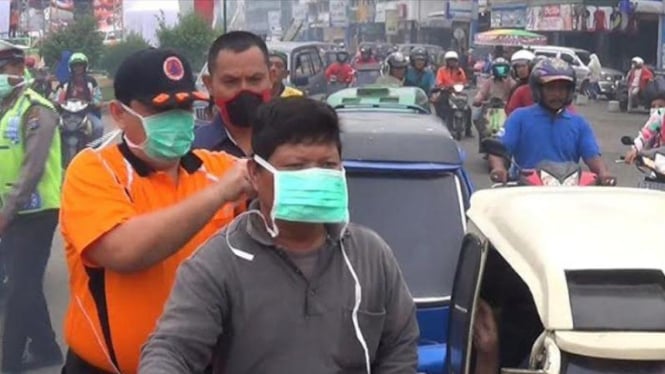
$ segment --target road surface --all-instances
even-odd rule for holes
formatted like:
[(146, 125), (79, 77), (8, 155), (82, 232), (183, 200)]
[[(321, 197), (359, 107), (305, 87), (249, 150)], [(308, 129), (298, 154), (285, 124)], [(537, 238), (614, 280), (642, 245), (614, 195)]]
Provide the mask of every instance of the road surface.
[[(626, 147), (620, 144), (619, 138), (624, 135), (634, 136), (646, 119), (647, 113), (636, 114), (610, 113), (606, 112), (607, 102), (590, 103), (585, 106), (578, 107), (579, 112), (586, 116), (593, 126), (610, 169), (618, 179), (618, 185), (623, 186), (635, 186), (639, 180), (639, 173), (632, 167), (613, 163), (625, 152)], [(68, 300), (67, 272), (64, 260), (63, 243), (58, 232), (52, 248), (52, 254), (45, 279), (45, 288), (53, 324), (64, 351), (64, 344), (62, 344), (62, 323)], [(467, 153), (466, 167), (469, 172), (477, 188), (487, 188), (491, 184), (488, 177), (486, 164), (477, 153), (477, 138), (463, 140), (462, 144)], [(55, 374), (60, 372), (60, 368), (53, 367), (31, 372), (33, 374)]]

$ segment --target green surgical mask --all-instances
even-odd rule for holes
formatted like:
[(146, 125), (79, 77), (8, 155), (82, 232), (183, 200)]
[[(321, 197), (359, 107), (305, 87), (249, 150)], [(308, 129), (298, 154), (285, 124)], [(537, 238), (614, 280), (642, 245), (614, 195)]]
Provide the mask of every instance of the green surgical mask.
[(123, 107), (130, 113), (141, 119), (146, 136), (145, 142), (140, 145), (135, 145), (126, 139), (128, 145), (141, 149), (151, 158), (158, 160), (170, 161), (179, 159), (190, 151), (192, 143), (194, 139), (194, 116), (190, 111), (178, 109), (168, 111), (145, 117), (143, 117), (127, 106), (123, 104)]
[(278, 230), (275, 224), (275, 219), (294, 222), (317, 223), (345, 223), (349, 221), (348, 194), (344, 170), (338, 170), (318, 168), (311, 168), (292, 171), (278, 170), (259, 156), (254, 156), (254, 160), (261, 166), (273, 174), (274, 178), (274, 196), (271, 215), (273, 229), (268, 228), (269, 233), (275, 238), (278, 234)]
[(21, 77), (13, 75), (5, 74), (0, 74), (0, 101), (6, 97), (16, 88), (25, 84), (24, 81), (16, 85), (12, 85), (9, 81), (9, 79), (20, 79)]

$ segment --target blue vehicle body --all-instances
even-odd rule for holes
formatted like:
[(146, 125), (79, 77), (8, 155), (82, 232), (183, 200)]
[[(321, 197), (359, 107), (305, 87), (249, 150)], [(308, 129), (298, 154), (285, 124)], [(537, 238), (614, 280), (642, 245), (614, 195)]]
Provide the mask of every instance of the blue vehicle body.
[[(466, 227), (465, 212), (468, 208), (473, 186), (463, 166), (465, 155), (444, 127), (434, 116), (410, 113), (406, 114), (367, 112), (349, 112), (345, 110), (339, 112), (343, 127), (342, 141), (344, 164), (349, 185), (351, 220), (374, 229), (386, 240), (393, 250), (418, 307), (417, 314), (420, 330), (418, 373), (443, 373), (446, 364), (448, 327), (450, 309), (449, 305), (457, 259)], [(425, 235), (438, 238), (432, 240), (422, 239)]]

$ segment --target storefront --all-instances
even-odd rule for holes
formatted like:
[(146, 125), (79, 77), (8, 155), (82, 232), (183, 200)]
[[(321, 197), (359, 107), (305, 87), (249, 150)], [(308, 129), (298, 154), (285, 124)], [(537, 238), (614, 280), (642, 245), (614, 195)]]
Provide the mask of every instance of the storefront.
[(497, 5), (491, 4), (490, 25), (492, 29), (513, 28), (520, 29), (524, 29), (526, 25), (526, 20), (527, 8), (526, 4), (517, 4)]

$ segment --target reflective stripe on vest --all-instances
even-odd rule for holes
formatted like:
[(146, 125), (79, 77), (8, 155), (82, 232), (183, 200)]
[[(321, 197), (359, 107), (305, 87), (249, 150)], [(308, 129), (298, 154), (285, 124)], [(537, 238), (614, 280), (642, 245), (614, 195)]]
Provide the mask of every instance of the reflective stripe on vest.
[[(30, 89), (26, 89), (11, 108), (0, 119), (0, 206), (19, 178), (25, 155), (24, 141), (25, 121), (27, 113), (33, 105), (41, 105), (47, 108), (53, 109), (51, 103), (40, 95)], [(55, 131), (46, 162), (43, 175), (37, 186), (24, 206), (18, 208), (19, 214), (36, 212), (60, 207), (60, 195), (62, 178), (61, 152), (59, 131)]]

